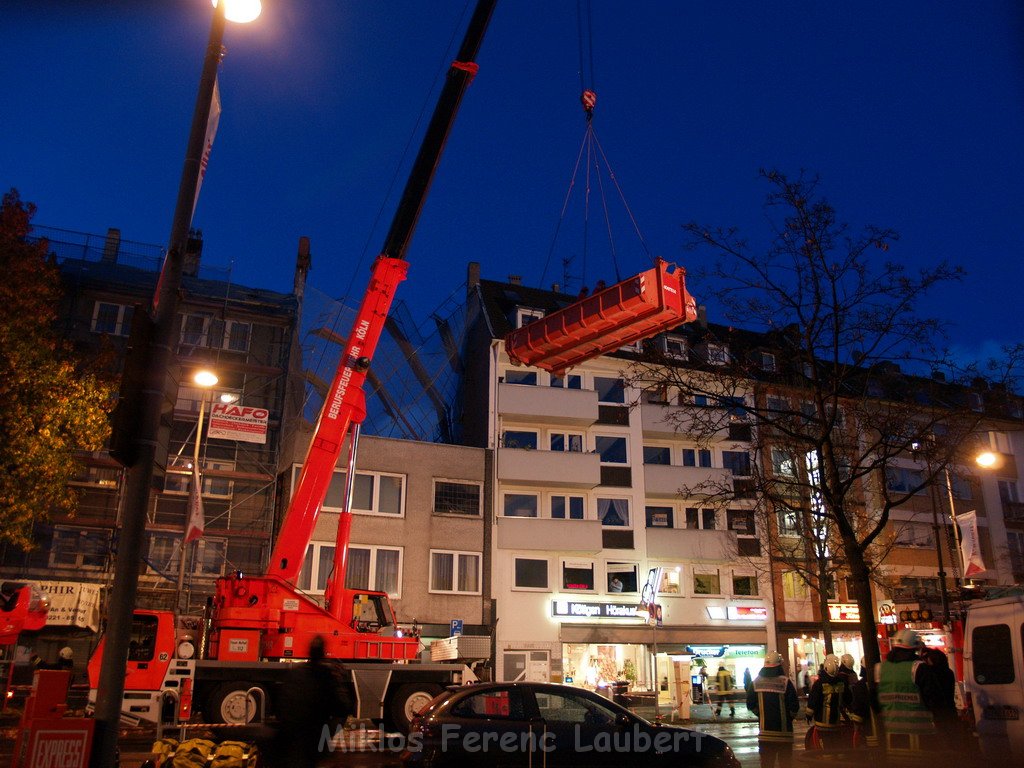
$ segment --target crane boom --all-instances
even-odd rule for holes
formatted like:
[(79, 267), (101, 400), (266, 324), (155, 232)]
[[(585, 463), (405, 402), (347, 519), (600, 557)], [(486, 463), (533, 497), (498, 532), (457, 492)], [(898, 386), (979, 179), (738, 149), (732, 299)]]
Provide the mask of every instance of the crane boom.
[[(477, 69), (475, 61), (497, 0), (479, 0), (466, 32), (456, 60), (449, 69), (446, 80), (405, 187), (383, 247), (372, 268), (370, 282), (358, 311), (314, 432), (296, 488), (270, 559), (268, 574), (293, 583), (299, 572), (346, 436), (352, 423), (360, 423), (365, 415), (363, 385), (398, 285), (407, 276), (408, 264), (404, 258), (464, 94)], [(344, 554), (336, 551), (336, 558), (343, 560)]]

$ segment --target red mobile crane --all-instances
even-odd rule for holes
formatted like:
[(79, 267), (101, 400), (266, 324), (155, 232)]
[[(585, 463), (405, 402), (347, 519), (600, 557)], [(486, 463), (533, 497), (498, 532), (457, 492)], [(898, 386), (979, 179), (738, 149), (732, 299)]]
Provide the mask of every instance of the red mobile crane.
[[(386, 593), (344, 587), (351, 520), (348, 506), (340, 517), (334, 566), (322, 607), (294, 586), (346, 436), (350, 444), (347, 498), (351, 498), (359, 426), (365, 415), (363, 385), (398, 284), (405, 279), (409, 264), (403, 260), (465, 91), (477, 70), (475, 60), (497, 0), (479, 0), (428, 126), (383, 247), (372, 268), (371, 277), (311, 439), (310, 446), (265, 575), (254, 576), (238, 574), (218, 580), (212, 605), (208, 608), (198, 652), (171, 611), (137, 610), (133, 616), (122, 717), (131, 722), (165, 720), (172, 704), (179, 717), (189, 718), (194, 699), (207, 721), (245, 723), (273, 707), (275, 690), (293, 659), (306, 657), (312, 637), (324, 637), (327, 657), (341, 661), (361, 718), (386, 719), (394, 726), (405, 727), (415, 710), (450, 683), (473, 679), (469, 669), (457, 664), (408, 663), (418, 657), (419, 638), (402, 636)], [(94, 701), (104, 645), (102, 640), (89, 664), (91, 697)]]

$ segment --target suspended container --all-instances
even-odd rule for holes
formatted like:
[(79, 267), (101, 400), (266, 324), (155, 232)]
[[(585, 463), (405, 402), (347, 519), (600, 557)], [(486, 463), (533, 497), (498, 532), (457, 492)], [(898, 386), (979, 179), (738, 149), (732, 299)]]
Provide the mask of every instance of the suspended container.
[(559, 376), (573, 366), (696, 319), (697, 313), (695, 301), (685, 288), (685, 270), (679, 267), (670, 272), (670, 265), (659, 258), (655, 267), (632, 278), (603, 289), (564, 308), (521, 327), (505, 337), (505, 350), (513, 362), (540, 368)]

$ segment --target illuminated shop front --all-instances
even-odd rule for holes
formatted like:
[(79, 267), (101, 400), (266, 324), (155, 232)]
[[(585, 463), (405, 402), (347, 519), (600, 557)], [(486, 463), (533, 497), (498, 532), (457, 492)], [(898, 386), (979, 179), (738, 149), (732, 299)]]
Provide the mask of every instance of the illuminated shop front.
[[(781, 650), (788, 665), (788, 670), (796, 683), (799, 690), (809, 688), (811, 680), (817, 673), (826, 656), (824, 637), (820, 622), (780, 622), (777, 627)], [(833, 651), (838, 657), (849, 653), (854, 659), (858, 672), (864, 649), (859, 621), (859, 607), (854, 603), (831, 602), (829, 606)]]

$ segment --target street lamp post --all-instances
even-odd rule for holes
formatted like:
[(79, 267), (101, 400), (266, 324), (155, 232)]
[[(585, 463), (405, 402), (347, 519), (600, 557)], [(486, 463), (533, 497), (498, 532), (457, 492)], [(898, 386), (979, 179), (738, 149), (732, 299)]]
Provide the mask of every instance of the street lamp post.
[[(125, 488), (125, 502), (123, 522), (119, 536), (113, 584), (108, 606), (104, 649), (98, 682), (95, 713), (96, 737), (93, 765), (103, 768), (114, 768), (124, 690), (124, 678), (145, 530), (146, 515), (157, 455), (162, 407), (170, 388), (166, 379), (173, 362), (173, 332), (181, 283), (184, 252), (191, 223), (216, 77), (221, 55), (229, 2), (213, 0), (215, 8), (199, 84), (165, 260), (148, 316), (146, 342), (130, 352), (143, 358), (138, 368), (145, 371), (138, 416), (128, 439), (134, 450)], [(230, 14), (232, 20), (243, 18), (232, 7)], [(247, 21), (259, 14), (249, 12)]]
[[(198, 487), (191, 488), (189, 510), (191, 511), (191, 494), (195, 494), (197, 499), (201, 499), (202, 489), (202, 468), (200, 464), (200, 456), (205, 412), (206, 392), (218, 383), (218, 377), (212, 372), (205, 370), (200, 370), (193, 377), (193, 383), (200, 388), (200, 405), (196, 430), (193, 460), (193, 471), (190, 483), (199, 483)], [(187, 535), (189, 531), (190, 515), (186, 514), (181, 550), (179, 554), (179, 568), (177, 586), (178, 609), (188, 610), (188, 601), (183, 601), (184, 589), (184, 581), (188, 549), (195, 550), (194, 546), (190, 548)]]

